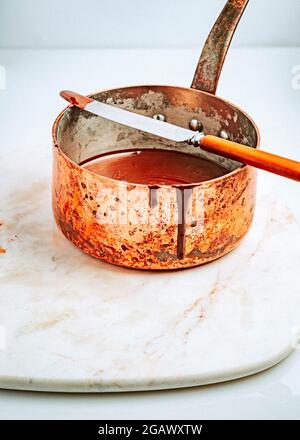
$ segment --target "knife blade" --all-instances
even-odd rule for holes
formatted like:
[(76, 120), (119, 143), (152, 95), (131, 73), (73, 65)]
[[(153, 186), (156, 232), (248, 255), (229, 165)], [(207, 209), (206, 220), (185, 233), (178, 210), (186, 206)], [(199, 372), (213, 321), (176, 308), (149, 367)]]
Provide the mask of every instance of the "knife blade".
[(170, 123), (158, 120), (110, 105), (79, 94), (78, 93), (64, 90), (59, 94), (65, 99), (72, 104), (91, 113), (114, 122), (148, 133), (176, 142), (184, 142), (195, 145), (196, 140), (198, 143), (203, 134), (204, 133), (197, 132), (171, 124)]

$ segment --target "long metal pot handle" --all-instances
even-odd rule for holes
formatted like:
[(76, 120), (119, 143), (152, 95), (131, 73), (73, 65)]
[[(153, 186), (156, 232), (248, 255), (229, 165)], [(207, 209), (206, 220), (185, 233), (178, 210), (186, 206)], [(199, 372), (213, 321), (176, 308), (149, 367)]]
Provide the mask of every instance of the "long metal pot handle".
[(233, 36), (249, 0), (228, 0), (225, 6), (214, 25), (204, 45), (195, 73), (191, 86), (193, 88), (198, 89), (215, 95), (220, 75), (225, 59), (228, 50)]

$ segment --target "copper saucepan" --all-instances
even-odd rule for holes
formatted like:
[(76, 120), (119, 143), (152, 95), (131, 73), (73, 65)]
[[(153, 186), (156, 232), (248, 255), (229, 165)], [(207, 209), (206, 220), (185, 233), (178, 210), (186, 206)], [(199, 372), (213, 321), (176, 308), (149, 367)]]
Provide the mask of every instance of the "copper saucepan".
[[(53, 208), (56, 221), (63, 234), (78, 247), (90, 255), (114, 264), (141, 269), (174, 269), (192, 267), (217, 259), (234, 249), (249, 230), (254, 215), (256, 188), (256, 172), (254, 168), (190, 147), (185, 147), (183, 152), (208, 158), (225, 166), (231, 171), (222, 177), (192, 185), (154, 187), (123, 182), (94, 174), (78, 164), (101, 153), (134, 148), (178, 149), (183, 148), (167, 141), (94, 116), (75, 107), (69, 106), (57, 118), (53, 126), (54, 158), (53, 183)], [(144, 85), (107, 90), (90, 95), (95, 99), (144, 115), (164, 114), (169, 122), (187, 128), (192, 119), (200, 120), (206, 133), (217, 135), (225, 131), (231, 140), (256, 148), (259, 144), (259, 132), (251, 118), (239, 108), (215, 95), (219, 77), (229, 45), (248, 0), (228, 0), (205, 44), (190, 88), (154, 85)]]

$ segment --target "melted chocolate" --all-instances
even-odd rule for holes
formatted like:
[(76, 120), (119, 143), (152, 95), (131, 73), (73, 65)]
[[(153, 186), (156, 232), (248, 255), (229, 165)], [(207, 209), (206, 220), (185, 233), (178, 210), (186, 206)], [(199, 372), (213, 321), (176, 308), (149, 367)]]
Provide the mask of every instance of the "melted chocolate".
[(85, 168), (97, 174), (118, 180), (126, 181), (130, 183), (145, 184), (153, 187), (159, 185), (168, 185), (193, 184), (219, 177), (227, 173), (228, 170), (217, 164), (202, 158), (188, 154), (169, 150), (153, 149), (133, 150), (126, 150), (103, 154), (87, 160), (81, 163)]
[(183, 188), (177, 187), (176, 190), (177, 203), (178, 213), (179, 218), (178, 219), (177, 245), (177, 258), (182, 260), (185, 256), (185, 234), (186, 216), (190, 203), (192, 199), (192, 194), (193, 188)]

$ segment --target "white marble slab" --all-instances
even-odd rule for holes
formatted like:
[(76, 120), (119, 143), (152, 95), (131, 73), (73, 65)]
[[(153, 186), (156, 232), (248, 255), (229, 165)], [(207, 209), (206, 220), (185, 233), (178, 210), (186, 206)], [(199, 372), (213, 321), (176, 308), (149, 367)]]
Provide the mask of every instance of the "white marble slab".
[[(50, 175), (41, 158), (30, 168), (31, 155), (20, 151), (17, 162), (12, 156), (6, 162), (6, 170), (13, 166), (15, 171), (1, 177), (2, 220), (0, 245), (6, 248), (6, 253), (0, 255), (0, 388), (54, 391), (81, 391), (94, 392), (174, 388), (198, 385), (228, 380), (254, 373), (276, 364), (290, 353), (300, 333), (300, 294), (300, 236), (297, 224), (288, 209), (266, 189), (261, 190), (253, 228), (237, 250), (217, 261), (198, 268), (172, 272), (152, 273), (119, 268), (96, 260), (83, 254), (65, 239), (56, 228), (52, 218), (50, 196)], [(260, 188), (266, 187), (261, 181)]]

